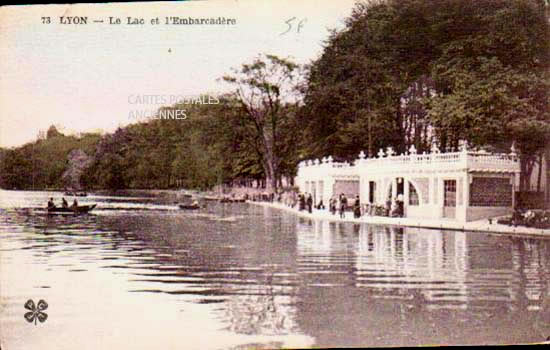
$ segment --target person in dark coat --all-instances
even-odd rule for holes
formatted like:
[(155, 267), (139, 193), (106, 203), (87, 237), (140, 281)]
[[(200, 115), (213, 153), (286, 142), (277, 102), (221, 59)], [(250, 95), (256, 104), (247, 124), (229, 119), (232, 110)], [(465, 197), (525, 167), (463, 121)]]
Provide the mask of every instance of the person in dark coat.
[(308, 194), (307, 201), (308, 212), (311, 213), (312, 213), (313, 199), (311, 195), (312, 194)]
[(359, 196), (357, 195), (355, 200), (353, 208), (354, 212), (354, 218), (359, 218), (361, 216), (360, 201)]
[(332, 196), (329, 200), (329, 209), (332, 215), (335, 215), (336, 213), (336, 202), (337, 202), (335, 198), (333, 197)]
[(321, 199), (317, 206), (317, 209), (325, 209), (325, 206), (322, 199)]
[(347, 199), (343, 193), (342, 193), (340, 197), (340, 218), (345, 218), (345, 211), (347, 207)]
[(63, 196), (62, 201), (62, 207), (64, 208), (68, 208), (68, 203)]
[(391, 216), (391, 212), (392, 200), (391, 195), (387, 197), (385, 208), (385, 216)]
[(397, 207), (397, 213), (398, 217), (403, 217), (404, 215), (404, 206), (403, 195), (401, 194), (400, 193), (397, 197), (396, 201)]
[(299, 211), (301, 211), (305, 209), (305, 199), (304, 194), (300, 194), (299, 197)]
[(52, 196), (52, 199), (51, 197), (47, 204), (47, 208), (50, 209), (52, 209), (56, 207)]

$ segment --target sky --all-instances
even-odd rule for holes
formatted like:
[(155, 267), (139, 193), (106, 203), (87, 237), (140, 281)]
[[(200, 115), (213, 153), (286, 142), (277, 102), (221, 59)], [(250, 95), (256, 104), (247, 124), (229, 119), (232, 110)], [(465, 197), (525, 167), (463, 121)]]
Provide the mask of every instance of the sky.
[[(218, 79), (263, 52), (292, 58), (299, 63), (307, 63), (319, 56), (330, 29), (343, 27), (343, 22), (350, 14), (356, 0), (203, 0), (195, 1), (142, 3), (8, 6), (0, 8), (0, 147), (14, 147), (35, 140), (40, 132), (55, 124), (65, 134), (100, 131), (109, 132), (130, 123), (163, 105), (162, 100), (204, 94), (215, 95), (230, 88)], [(218, 17), (235, 18), (236, 25), (165, 25), (165, 16), (183, 18)], [(89, 18), (86, 25), (60, 24), (60, 17), (83, 16)], [(127, 25), (128, 17), (145, 19), (144, 25)], [(109, 17), (120, 18), (122, 24), (109, 24)], [(146, 101), (150, 95), (158, 96), (154, 102)], [(157, 16), (161, 24), (150, 24)]]

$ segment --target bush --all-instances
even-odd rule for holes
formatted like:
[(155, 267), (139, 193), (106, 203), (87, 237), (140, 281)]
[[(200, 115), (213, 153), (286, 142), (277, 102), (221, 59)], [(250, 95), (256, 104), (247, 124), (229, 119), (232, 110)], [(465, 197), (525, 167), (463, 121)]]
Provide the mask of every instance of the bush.
[(550, 211), (536, 210), (528, 210), (524, 211), (517, 211), (510, 217), (503, 218), (496, 221), (500, 224), (513, 225), (536, 228), (543, 229), (550, 229)]

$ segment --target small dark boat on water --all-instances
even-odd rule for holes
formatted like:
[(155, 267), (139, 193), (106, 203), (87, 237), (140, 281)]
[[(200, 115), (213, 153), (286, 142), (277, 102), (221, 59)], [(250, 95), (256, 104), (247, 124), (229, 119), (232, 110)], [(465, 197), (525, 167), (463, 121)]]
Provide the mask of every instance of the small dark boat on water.
[(87, 213), (94, 209), (97, 205), (98, 204), (94, 204), (92, 205), (88, 205), (73, 207), (65, 207), (67, 208), (59, 207), (55, 207), (47, 208), (48, 215), (49, 214), (82, 214)]
[(242, 203), (246, 202), (246, 199), (242, 197), (241, 198), (227, 197), (222, 197), (219, 202), (222, 203)]
[(188, 210), (196, 210), (201, 208), (201, 206), (197, 204), (179, 204), (179, 208), (181, 209)]
[(87, 193), (86, 192), (82, 192), (78, 193), (79, 192), (66, 191), (64, 194), (67, 196), (73, 196), (82, 197), (86, 197), (87, 195)]

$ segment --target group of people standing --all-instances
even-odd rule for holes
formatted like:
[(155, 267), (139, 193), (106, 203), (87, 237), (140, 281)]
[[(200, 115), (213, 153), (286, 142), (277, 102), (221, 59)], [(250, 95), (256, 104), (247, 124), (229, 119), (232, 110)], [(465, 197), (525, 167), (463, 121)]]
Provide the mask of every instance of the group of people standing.
[[(328, 204), (328, 208), (331, 214), (334, 215), (338, 212), (340, 218), (345, 218), (345, 212), (351, 208), (354, 218), (360, 218), (363, 214), (372, 216), (377, 215), (399, 217), (403, 217), (403, 201), (401, 197), (398, 197), (392, 200), (390, 196), (385, 207), (382, 206), (384, 213), (378, 210), (380, 207), (373, 204), (366, 204), (364, 210), (362, 209), (359, 195), (356, 195), (352, 205), (344, 193), (339, 194), (341, 195), (331, 197)], [(322, 198), (317, 205), (313, 205), (314, 200), (310, 193), (298, 194), (298, 205), (300, 211), (306, 210), (311, 214), (313, 208), (320, 209), (325, 209)]]
[[(334, 216), (338, 211), (340, 218), (345, 218), (345, 212), (350, 208), (349, 203), (347, 198), (343, 192), (337, 197), (333, 196), (329, 201), (328, 205), (330, 211)], [(301, 211), (306, 210), (311, 213), (314, 206), (313, 203), (313, 197), (309, 192), (304, 194), (299, 194), (298, 199), (298, 209)], [(359, 218), (361, 215), (361, 208), (359, 196), (357, 195), (351, 207), (354, 214), (354, 218)], [(315, 205), (315, 209), (325, 209), (325, 205), (321, 199), (317, 205)]]
[[(330, 212), (334, 215), (336, 215), (336, 210), (342, 219), (345, 217), (345, 213), (349, 206), (348, 204), (348, 200), (345, 194), (341, 193), (337, 198), (333, 196), (330, 200), (329, 203)], [(353, 214), (353, 218), (357, 218), (361, 217), (361, 203), (359, 200), (359, 196), (356, 196), (352, 206)]]
[(404, 204), (403, 200), (402, 195), (398, 195), (397, 197), (393, 198), (389, 196), (386, 202), (386, 207), (387, 211), (386, 216), (395, 217), (403, 217), (404, 213)]
[[(336, 212), (337, 210), (341, 219), (345, 217), (345, 212), (349, 207), (347, 198), (343, 192), (337, 198), (333, 196), (329, 201), (330, 212), (335, 216)], [(360, 201), (359, 196), (357, 195), (353, 204), (352, 209), (354, 214), (354, 218), (358, 218), (361, 216)]]

